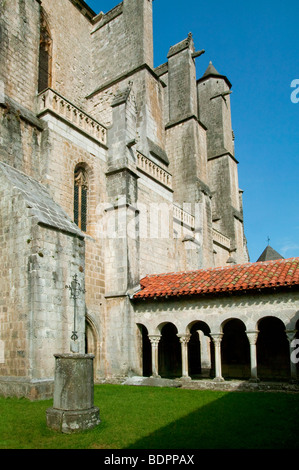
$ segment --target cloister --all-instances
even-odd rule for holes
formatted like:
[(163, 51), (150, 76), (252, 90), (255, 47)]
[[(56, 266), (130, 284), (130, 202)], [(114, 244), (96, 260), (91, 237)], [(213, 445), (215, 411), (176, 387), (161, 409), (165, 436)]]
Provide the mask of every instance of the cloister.
[(208, 324), (203, 321), (194, 321), (186, 326), (186, 332), (180, 332), (175, 324), (171, 322), (158, 324), (153, 334), (148, 334), (148, 330), (145, 325), (139, 324), (142, 336), (142, 353), (143, 375), (150, 375), (154, 377), (180, 377), (184, 379), (199, 378), (214, 378), (214, 380), (224, 380), (224, 378), (236, 378), (249, 379), (253, 381), (263, 379), (297, 380), (297, 373), (298, 367), (292, 358), (296, 358), (295, 353), (294, 341), (298, 336), (298, 320), (294, 329), (287, 329), (283, 321), (276, 317), (268, 316), (260, 319), (254, 330), (248, 330), (242, 320), (238, 318), (231, 318), (220, 323), (218, 332), (212, 332)]
[[(271, 287), (259, 285), (257, 289), (240, 289), (222, 290), (223, 280), (217, 285), (209, 281), (215, 288), (205, 293), (194, 290), (194, 284), (200, 285), (199, 277), (193, 283), (193, 288), (186, 288), (186, 276), (190, 276), (190, 272), (179, 275), (152, 276), (144, 280), (141, 290), (134, 298), (135, 319), (140, 335), (139, 352), (143, 375), (167, 377), (180, 377), (187, 380), (193, 379), (208, 378), (218, 381), (233, 378), (247, 379), (252, 381), (271, 380), (296, 381), (298, 377), (299, 314), (298, 291), (294, 286), (282, 287), (276, 280)], [(254, 263), (247, 265), (247, 273), (254, 269), (262, 269), (265, 277), (265, 269), (278, 264), (287, 266), (287, 260), (278, 262)], [(240, 268), (236, 267), (219, 270), (210, 270), (210, 277), (235, 272)], [(176, 292), (172, 286), (174, 295), (170, 295), (170, 277), (177, 280), (171, 282), (176, 283)], [(193, 279), (198, 276), (203, 276), (204, 270), (193, 275)]]

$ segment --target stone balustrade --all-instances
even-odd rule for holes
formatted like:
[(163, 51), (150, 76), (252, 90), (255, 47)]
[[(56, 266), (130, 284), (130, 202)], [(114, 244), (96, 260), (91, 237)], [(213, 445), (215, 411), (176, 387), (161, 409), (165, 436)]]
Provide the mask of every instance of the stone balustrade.
[(195, 228), (195, 217), (191, 215), (191, 214), (184, 210), (180, 207), (174, 204), (173, 207), (173, 217), (177, 219), (182, 223), (185, 225), (187, 225), (193, 229)]
[(213, 241), (229, 249), (230, 249), (230, 239), (215, 229), (213, 229)]
[(138, 152), (137, 153), (137, 167), (143, 172), (155, 180), (161, 183), (168, 188), (172, 189), (172, 175), (148, 158)]
[(107, 129), (101, 124), (79, 108), (50, 88), (49, 88), (38, 95), (39, 112), (39, 116), (49, 110), (72, 124), (100, 142), (105, 145), (107, 144)]

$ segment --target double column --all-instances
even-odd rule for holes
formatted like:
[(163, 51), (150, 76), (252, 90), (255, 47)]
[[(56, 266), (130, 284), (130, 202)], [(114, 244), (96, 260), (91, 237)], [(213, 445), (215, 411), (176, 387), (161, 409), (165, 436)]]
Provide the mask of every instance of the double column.
[(160, 375), (158, 373), (158, 345), (161, 338), (161, 335), (148, 335), (151, 345), (151, 349), (152, 369), (152, 373), (151, 377), (158, 378), (160, 378)]
[[(191, 335), (189, 333), (184, 335), (178, 335), (181, 344), (182, 366), (182, 379), (191, 380), (188, 374), (188, 343), (190, 339)], [(151, 345), (151, 349), (152, 369), (152, 373), (151, 377), (158, 378), (160, 377), (158, 367), (158, 348), (159, 342), (161, 338), (161, 335), (148, 335)]]
[[(256, 347), (256, 343), (258, 335), (258, 331), (249, 331), (246, 333), (248, 338), (250, 346), (250, 364), (251, 374), (250, 381), (255, 382), (259, 380), (257, 376), (257, 362)], [(214, 381), (223, 381), (222, 372), (221, 349), (221, 342), (223, 337), (223, 333), (215, 333), (211, 335), (214, 344), (215, 354), (215, 376)]]

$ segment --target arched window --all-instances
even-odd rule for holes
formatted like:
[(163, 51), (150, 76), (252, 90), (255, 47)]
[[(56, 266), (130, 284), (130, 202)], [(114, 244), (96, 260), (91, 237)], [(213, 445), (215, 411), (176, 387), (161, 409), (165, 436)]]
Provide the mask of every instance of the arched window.
[(39, 60), (38, 92), (39, 93), (51, 86), (52, 76), (52, 41), (48, 25), (47, 24), (44, 13), (42, 11), (41, 15), (40, 34)]
[(76, 166), (74, 174), (74, 220), (80, 229), (85, 232), (87, 227), (87, 194), (88, 188), (87, 175), (84, 165), (80, 164)]

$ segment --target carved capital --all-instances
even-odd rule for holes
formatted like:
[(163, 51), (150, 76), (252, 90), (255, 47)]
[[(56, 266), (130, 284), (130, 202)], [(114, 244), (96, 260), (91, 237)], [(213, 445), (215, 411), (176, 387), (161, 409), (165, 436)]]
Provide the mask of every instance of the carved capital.
[(148, 337), (150, 341), (153, 346), (158, 346), (158, 344), (161, 338), (161, 335), (148, 335)]
[(181, 343), (184, 344), (188, 344), (189, 340), (190, 340), (191, 336), (190, 334), (185, 334), (187, 335), (176, 335), (178, 336)]
[(290, 343), (294, 340), (296, 336), (297, 330), (285, 330), (286, 335), (289, 342)]
[(220, 346), (223, 336), (223, 333), (213, 333), (215, 334), (211, 334), (211, 337), (215, 346)]
[(250, 345), (255, 345), (257, 341), (259, 331), (255, 330), (256, 331), (248, 331), (246, 332)]

